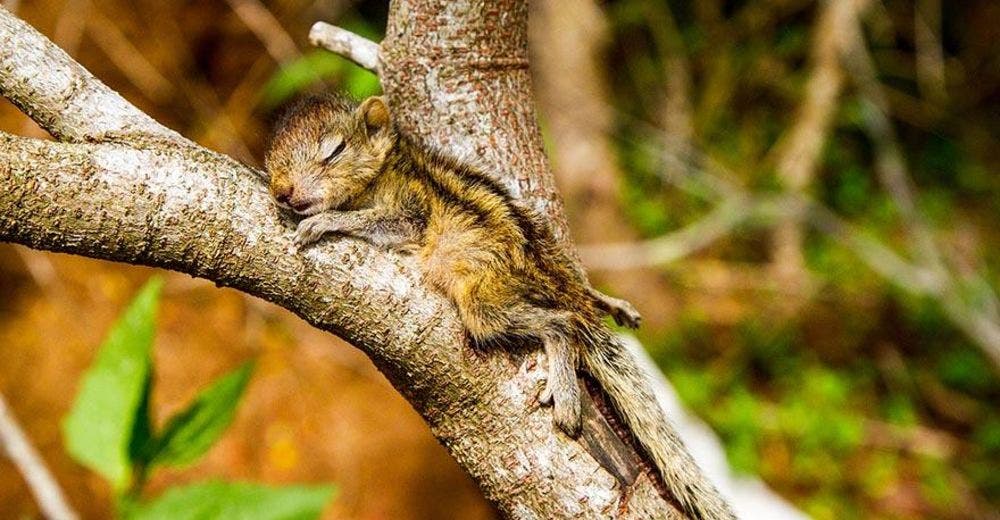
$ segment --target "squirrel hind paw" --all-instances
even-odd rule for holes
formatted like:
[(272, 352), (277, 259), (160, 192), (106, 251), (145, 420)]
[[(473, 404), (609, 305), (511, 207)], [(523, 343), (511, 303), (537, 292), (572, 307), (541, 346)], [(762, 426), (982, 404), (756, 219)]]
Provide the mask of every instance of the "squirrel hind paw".
[(572, 438), (579, 436), (582, 426), (582, 416), (580, 404), (578, 400), (574, 403), (565, 401), (556, 400), (553, 406), (553, 414), (554, 422), (559, 429)]
[(570, 390), (561, 391), (547, 382), (537, 396), (538, 402), (543, 406), (552, 408), (553, 422), (558, 428), (569, 436), (575, 438), (579, 435), (582, 427), (582, 407), (579, 392)]
[(625, 326), (633, 329), (637, 329), (640, 326), (642, 318), (641, 314), (628, 302), (623, 300), (620, 300), (613, 308), (611, 313), (613, 318), (618, 325)]

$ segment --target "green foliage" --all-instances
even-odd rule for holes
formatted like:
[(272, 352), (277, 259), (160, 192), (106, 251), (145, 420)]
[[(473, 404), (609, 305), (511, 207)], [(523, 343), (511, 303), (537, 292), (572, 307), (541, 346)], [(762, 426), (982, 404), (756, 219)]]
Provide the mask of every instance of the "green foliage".
[(132, 467), (132, 443), (149, 434), (148, 421), (145, 412), (148, 400), (151, 374), (150, 350), (155, 332), (155, 317), (162, 280), (155, 278), (146, 285), (112, 328), (100, 349), (94, 364), (85, 374), (75, 403), (63, 426), (64, 442), (70, 454), (81, 463), (103, 476), (117, 492), (129, 486)]
[[(733, 232), (694, 259), (677, 262), (663, 270), (676, 289), (680, 315), (665, 337), (646, 339), (683, 400), (711, 423), (724, 439), (730, 463), (739, 470), (757, 473), (815, 518), (967, 518), (1000, 505), (1000, 387), (994, 367), (934, 295), (916, 296), (872, 268), (829, 232), (805, 225), (802, 252), (812, 278), (802, 296), (741, 277), (748, 271), (768, 277), (774, 250), (769, 222), (754, 222)], [(697, 178), (701, 169), (756, 194), (783, 190), (777, 170), (794, 125), (807, 117), (801, 109), (814, 65), (823, 3), (773, 4), (758, 2), (659, 2), (616, 0), (605, 5), (611, 34), (604, 52), (617, 126), (615, 134), (621, 177), (621, 207), (641, 237), (657, 237), (700, 219), (724, 195), (712, 194)], [(962, 79), (947, 69), (947, 92), (937, 98), (925, 89), (915, 48), (900, 43), (914, 35), (895, 21), (908, 17), (897, 6), (864, 13), (864, 28), (878, 82), (883, 84), (898, 154), (912, 181), (916, 209), (928, 224), (956, 281), (958, 297), (970, 308), (988, 315), (995, 312), (989, 288), (1000, 285), (1000, 251), (997, 247), (1000, 212), (1000, 176), (995, 175), (995, 97), (978, 75)], [(870, 89), (848, 73), (806, 194), (907, 261), (922, 262), (900, 205), (882, 182), (879, 143), (872, 135)], [(948, 62), (984, 73), (980, 59), (985, 33), (961, 21), (980, 11), (964, 3), (942, 4), (938, 39)], [(688, 132), (670, 133), (679, 116), (689, 116)], [(713, 267), (721, 264), (721, 283), (715, 284)], [(978, 513), (969, 513), (968, 504), (983, 504)]]
[(147, 504), (132, 508), (125, 517), (129, 520), (196, 520), (215, 519), (238, 520), (305, 520), (318, 518), (326, 504), (334, 494), (334, 488), (330, 486), (289, 486), (278, 488), (249, 483), (231, 483), (219, 481), (209, 481), (173, 489)]
[(218, 439), (231, 422), (235, 414), (236, 406), (250, 378), (254, 365), (249, 362), (220, 379), (203, 391), (188, 408), (171, 418), (162, 432), (157, 438), (148, 455), (149, 465), (187, 465), (201, 457)]
[(141, 500), (142, 489), (152, 469), (159, 466), (183, 466), (197, 461), (213, 446), (234, 418), (236, 407), (252, 375), (253, 363), (249, 362), (217, 380), (201, 392), (187, 408), (170, 419), (161, 432), (155, 431), (150, 418), (150, 400), (153, 370), (150, 353), (155, 329), (155, 317), (162, 281), (154, 277), (139, 293), (110, 331), (93, 365), (85, 374), (79, 395), (64, 424), (64, 441), (70, 454), (78, 461), (103, 476), (116, 494), (119, 517), (131, 519), (202, 519), (292, 520), (317, 518), (334, 491), (331, 486), (273, 488), (256, 484), (209, 481), (167, 491), (162, 497), (148, 502)]
[(755, 473), (759, 471), (760, 462), (759, 443), (761, 439), (761, 421), (765, 417), (759, 402), (746, 388), (731, 388), (727, 396), (713, 414), (718, 421), (717, 426), (726, 433), (726, 451), (730, 464), (734, 470), (746, 473)]
[(263, 105), (267, 107), (275, 107), (307, 89), (318, 81), (331, 80), (354, 97), (359, 99), (379, 93), (380, 87), (377, 76), (337, 55), (321, 50), (313, 50), (280, 68), (263, 87), (261, 92)]
[(317, 81), (334, 77), (342, 70), (342, 59), (331, 53), (320, 50), (313, 50), (303, 55), (299, 58), (279, 68), (264, 86), (261, 91), (263, 106), (272, 107), (279, 105), (296, 94), (304, 90)]
[(973, 480), (984, 488), (988, 496), (1000, 496), (1000, 474), (997, 470), (997, 465), (1000, 460), (1000, 417), (993, 416), (979, 424), (974, 428), (971, 438), (973, 443), (972, 464), (970, 464), (969, 472)]
[(952, 349), (941, 353), (936, 364), (937, 373), (942, 381), (954, 387), (973, 392), (987, 392), (993, 382), (994, 375), (990, 367), (980, 354), (964, 349)]
[[(381, 87), (377, 76), (371, 72), (342, 57), (328, 51), (316, 49), (305, 53), (297, 59), (284, 65), (276, 71), (261, 89), (262, 103), (265, 108), (273, 108), (306, 91), (313, 85), (328, 81), (334, 84), (335, 89), (345, 91), (358, 100), (380, 93)], [(357, 34), (378, 41), (380, 37), (370, 24), (359, 18), (350, 18), (340, 22), (339, 25)]]
[[(937, 351), (930, 353), (936, 363), (928, 363), (926, 354), (891, 373), (873, 370), (864, 358), (849, 358), (835, 363), (825, 362), (807, 349), (801, 349), (806, 333), (793, 324), (779, 327), (761, 322), (743, 323), (726, 353), (727, 363), (718, 362), (719, 337), (703, 324), (703, 316), (683, 317), (655, 354), (686, 404), (701, 413), (723, 438), (730, 466), (739, 471), (758, 474), (775, 483), (795, 482), (795, 488), (778, 488), (797, 498), (798, 505), (815, 518), (868, 518), (869, 508), (912, 484), (922, 500), (939, 512), (952, 508), (961, 497), (954, 484), (958, 471), (988, 497), (1000, 494), (1000, 480), (995, 469), (1000, 457), (1000, 413), (993, 407), (971, 409), (981, 419), (973, 423), (973, 433), (967, 436), (969, 453), (960, 460), (931, 451), (895, 449), (878, 443), (873, 451), (872, 436), (884, 439), (887, 431), (904, 437), (927, 424), (927, 398), (913, 382), (920, 370), (936, 376), (954, 392), (985, 398), (997, 395), (990, 368), (980, 353), (954, 341), (954, 334), (941, 334), (942, 317), (931, 306), (917, 304), (899, 310), (903, 337), (923, 327), (936, 336)], [(872, 329), (860, 326), (845, 342), (861, 341)]]

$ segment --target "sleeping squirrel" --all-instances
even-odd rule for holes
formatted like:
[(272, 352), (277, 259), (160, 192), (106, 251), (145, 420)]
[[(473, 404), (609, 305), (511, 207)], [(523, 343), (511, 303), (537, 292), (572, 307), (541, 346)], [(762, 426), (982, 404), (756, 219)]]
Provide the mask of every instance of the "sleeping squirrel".
[(470, 339), (478, 346), (501, 345), (511, 341), (541, 341), (547, 358), (547, 379), (538, 400), (552, 406), (555, 425), (574, 438), (581, 430), (581, 399), (576, 370), (583, 370), (595, 379), (658, 471), (667, 488), (692, 517), (703, 520), (724, 520), (736, 517), (687, 453), (647, 385), (640, 367), (601, 319), (610, 314), (619, 324), (637, 328), (641, 317), (630, 304), (594, 290), (555, 238), (546, 221), (517, 202), (504, 187), (480, 170), (418, 144), (395, 129), (387, 105), (381, 97), (370, 97), (359, 105), (339, 96), (328, 95), (305, 98), (279, 118), (265, 162), (272, 196), (277, 205), (305, 217), (298, 225), (295, 242), (302, 248), (328, 234), (356, 237), (377, 246), (417, 256), (423, 282), (447, 297), (455, 306)]

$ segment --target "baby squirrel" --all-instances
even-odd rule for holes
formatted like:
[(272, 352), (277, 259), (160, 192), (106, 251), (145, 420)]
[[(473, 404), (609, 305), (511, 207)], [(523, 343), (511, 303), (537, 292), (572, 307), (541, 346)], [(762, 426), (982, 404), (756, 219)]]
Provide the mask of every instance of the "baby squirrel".
[(583, 369), (598, 382), (641, 446), (651, 458), (668, 488), (692, 517), (703, 520), (733, 519), (734, 514), (692, 460), (665, 417), (634, 359), (601, 320), (608, 313), (620, 324), (637, 327), (641, 317), (628, 303), (603, 294), (592, 288), (554, 237), (545, 220), (518, 204), (504, 187), (479, 170), (417, 144), (398, 131), (391, 122), (389, 109), (381, 97), (370, 97), (359, 105), (339, 96), (327, 95), (305, 98), (279, 118), (266, 159), (272, 197), (279, 206), (304, 217), (296, 231), (296, 243), (301, 247), (331, 233), (359, 238), (381, 247), (416, 255), (424, 282), (452, 300), (471, 339), (475, 345), (495, 345), (516, 339), (541, 341), (547, 356), (547, 380), (538, 400), (553, 407), (554, 423), (573, 438), (581, 429), (581, 399), (576, 370)]

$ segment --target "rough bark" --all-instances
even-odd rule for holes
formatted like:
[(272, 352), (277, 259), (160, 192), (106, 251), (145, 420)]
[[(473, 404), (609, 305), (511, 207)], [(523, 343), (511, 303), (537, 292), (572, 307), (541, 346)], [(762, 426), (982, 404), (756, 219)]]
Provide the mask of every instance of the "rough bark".
[[(454, 309), (438, 295), (421, 286), (413, 262), (350, 239), (327, 241), (300, 254), (291, 250), (292, 228), (271, 204), (257, 172), (226, 157), (195, 146), (130, 105), (24, 23), (0, 9), (0, 91), (64, 143), (56, 143), (0, 134), (0, 239), (37, 248), (177, 270), (241, 290), (294, 311), (315, 326), (341, 336), (365, 352), (422, 415), (434, 433), (504, 515), (515, 518), (682, 518), (643, 476), (625, 491), (579, 444), (555, 430), (548, 410), (537, 406), (535, 397), (544, 376), (539, 354), (529, 349), (518, 353), (475, 352), (467, 345)], [(382, 48), (383, 83), (403, 127), (435, 145), (453, 150), (468, 150), (495, 169), (514, 191), (551, 216), (565, 236), (565, 224), (540, 143), (532, 107), (526, 57), (526, 4), (522, 1), (393, 1), (387, 39)]]

